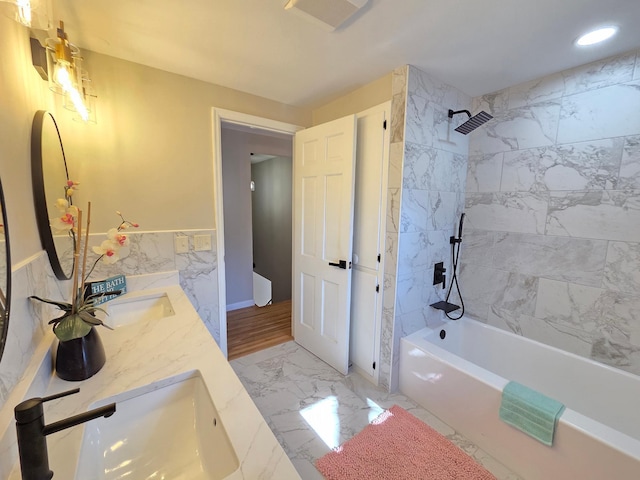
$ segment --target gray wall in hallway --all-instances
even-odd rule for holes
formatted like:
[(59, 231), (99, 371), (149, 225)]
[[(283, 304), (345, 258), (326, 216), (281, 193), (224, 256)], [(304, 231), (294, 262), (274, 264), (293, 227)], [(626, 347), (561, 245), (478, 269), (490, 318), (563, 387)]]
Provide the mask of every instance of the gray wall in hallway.
[(277, 157), (251, 165), (251, 177), (255, 184), (255, 190), (252, 195), (253, 258), (255, 272), (271, 280), (272, 284), (272, 299), (274, 303), (291, 299), (292, 255), (292, 157)]
[(223, 209), (224, 213), (226, 299), (228, 305), (253, 300), (252, 233), (251, 193), (250, 189), (251, 173), (250, 154), (255, 153), (288, 156), (292, 156), (292, 141), (276, 137), (245, 132), (223, 127), (222, 132)]

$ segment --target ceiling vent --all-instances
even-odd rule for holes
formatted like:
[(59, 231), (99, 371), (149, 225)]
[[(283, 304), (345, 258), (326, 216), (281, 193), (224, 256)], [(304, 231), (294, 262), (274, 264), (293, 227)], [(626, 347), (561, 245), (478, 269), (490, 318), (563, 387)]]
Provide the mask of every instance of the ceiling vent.
[(366, 4), (369, 0), (289, 0), (284, 8), (293, 12), (299, 14), (330, 31), (334, 30), (340, 26)]

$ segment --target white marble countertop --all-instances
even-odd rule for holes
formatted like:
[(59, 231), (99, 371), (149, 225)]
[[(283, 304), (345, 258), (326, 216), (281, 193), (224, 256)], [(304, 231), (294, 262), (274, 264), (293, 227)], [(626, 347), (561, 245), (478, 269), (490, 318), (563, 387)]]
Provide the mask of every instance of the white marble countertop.
[[(39, 393), (37, 386), (31, 385), (28, 395), (44, 396), (79, 387), (80, 393), (44, 404), (46, 424), (89, 410), (92, 402), (135, 388), (157, 382), (187, 371), (199, 370), (207, 387), (240, 463), (240, 468), (227, 479), (300, 479), (298, 474), (246, 391), (182, 290), (179, 286), (169, 286), (130, 293), (129, 296), (166, 292), (175, 310), (175, 315), (159, 319), (143, 321), (120, 327), (112, 331), (99, 327), (99, 332), (105, 348), (107, 359), (105, 366), (93, 377), (81, 382), (66, 382), (53, 375)], [(83, 426), (77, 426), (48, 436), (49, 464), (58, 479), (74, 479), (78, 454), (82, 440)], [(15, 451), (15, 426), (12, 432), (5, 432), (5, 452)], [(20, 480), (17, 464), (8, 479)], [(50, 356), (45, 354), (42, 363), (50, 362)], [(13, 443), (14, 447), (7, 447), (6, 443)]]

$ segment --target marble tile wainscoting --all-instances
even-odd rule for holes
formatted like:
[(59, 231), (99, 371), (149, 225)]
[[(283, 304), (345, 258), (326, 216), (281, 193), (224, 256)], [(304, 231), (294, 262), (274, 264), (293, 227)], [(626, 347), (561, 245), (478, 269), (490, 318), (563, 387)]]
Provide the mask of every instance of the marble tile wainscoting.
[(12, 270), (12, 287), (11, 310), (8, 333), (5, 348), (0, 365), (0, 409), (4, 405), (12, 391), (23, 375), (37, 347), (48, 334), (53, 341), (53, 334), (47, 323), (52, 317), (54, 307), (28, 300), (29, 295), (37, 295), (45, 297), (52, 297), (56, 294), (57, 282), (50, 267), (47, 255), (44, 251), (14, 266)]
[(464, 236), (461, 283), (468, 313), (488, 323), (589, 358), (635, 373), (640, 374), (640, 108), (640, 51), (634, 51), (505, 89), (473, 100), (474, 110), (485, 109), (496, 117), (471, 135), (466, 201), (467, 224)]
[[(171, 271), (179, 271), (180, 285), (217, 343), (220, 344), (219, 326), (216, 230), (203, 230), (144, 232), (129, 231), (130, 239), (130, 254), (111, 266), (100, 261), (90, 279), (99, 279), (119, 274), (138, 275)], [(194, 251), (194, 235), (211, 235), (211, 251)], [(178, 235), (189, 236), (189, 253), (175, 253), (174, 238)], [(99, 245), (104, 238), (104, 234), (94, 234), (91, 245)]]
[[(181, 286), (212, 336), (219, 343), (217, 259), (215, 240), (215, 230), (188, 230), (190, 231), (130, 232), (130, 254), (111, 266), (99, 262), (90, 279), (95, 280), (118, 274), (139, 275), (178, 271)], [(0, 408), (3, 404), (23, 374), (35, 350), (46, 335), (53, 341), (53, 335), (47, 323), (56, 313), (55, 307), (27, 300), (30, 295), (61, 299), (68, 298), (71, 287), (71, 281), (62, 282), (57, 280), (52, 272), (46, 253), (42, 252), (14, 266), (12, 270), (12, 300), (7, 343), (0, 366)], [(193, 251), (193, 238), (194, 234), (212, 234), (212, 251)], [(176, 234), (190, 236), (190, 253), (174, 254), (174, 238)], [(99, 245), (104, 239), (104, 234), (93, 234), (90, 245)]]

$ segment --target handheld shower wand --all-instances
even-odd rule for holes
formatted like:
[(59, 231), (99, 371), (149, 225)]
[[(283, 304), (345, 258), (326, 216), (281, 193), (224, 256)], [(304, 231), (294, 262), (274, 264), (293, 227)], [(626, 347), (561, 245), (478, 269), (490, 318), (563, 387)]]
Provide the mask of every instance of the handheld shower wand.
[[(429, 306), (444, 311), (446, 316), (452, 320), (457, 320), (463, 317), (465, 308), (458, 281), (457, 274), (460, 251), (462, 240), (462, 233), (465, 214), (462, 213), (459, 221), (458, 232), (458, 237), (452, 236), (450, 238), (451, 250), (452, 268), (453, 272), (448, 291), (445, 300), (434, 303)], [(461, 306), (450, 303), (449, 300), (452, 290), (454, 284), (455, 284), (458, 292), (458, 296), (460, 300)], [(452, 312), (461, 308), (461, 312), (459, 316), (453, 317), (449, 315)], [(441, 273), (444, 273), (443, 264), (436, 264), (436, 267), (440, 266)], [(444, 281), (444, 275), (442, 275), (442, 281)], [(436, 284), (435, 279), (433, 284)]]
[(453, 271), (451, 280), (445, 301), (447, 304), (451, 294), (454, 283), (455, 284), (461, 304), (461, 311), (459, 316), (455, 317), (451, 317), (448, 311), (445, 311), (446, 316), (450, 319), (455, 320), (462, 318), (465, 310), (464, 304), (458, 281), (457, 274), (460, 251), (462, 240), (462, 233), (465, 214), (463, 212), (460, 217), (458, 231), (458, 239), (451, 235), (450, 239), (452, 260), (452, 267)]

